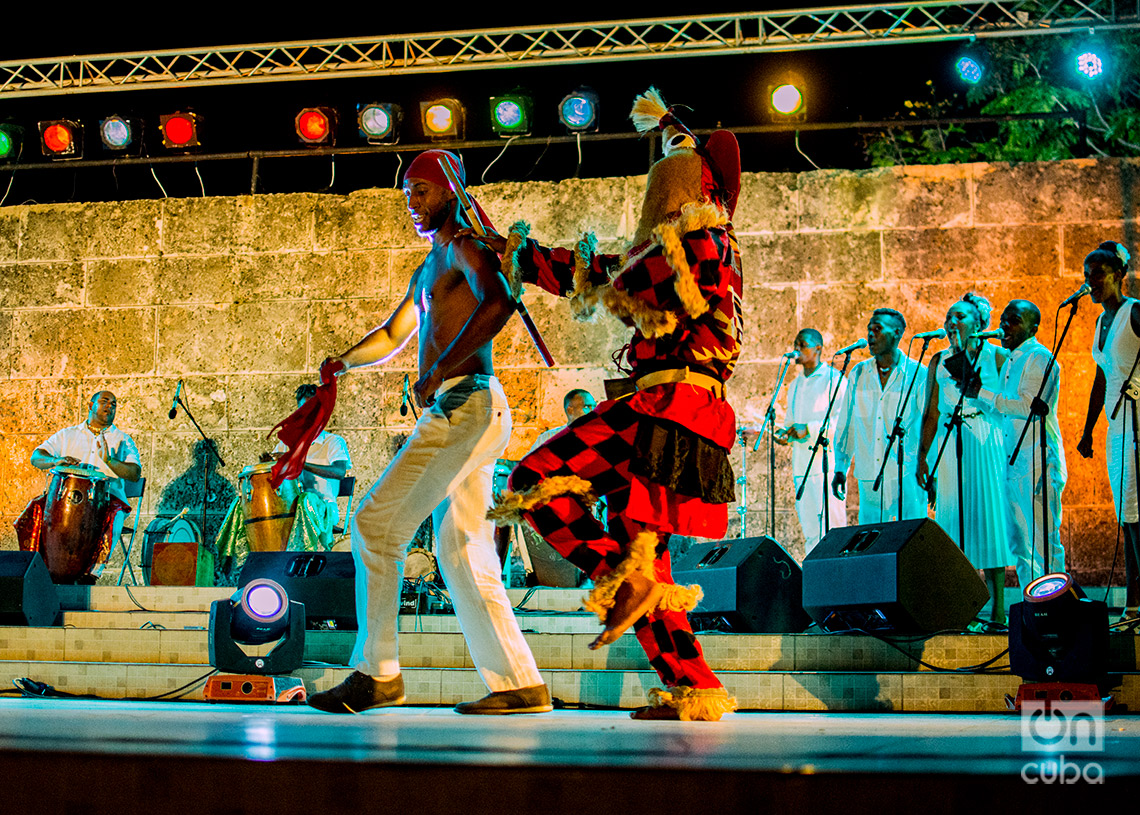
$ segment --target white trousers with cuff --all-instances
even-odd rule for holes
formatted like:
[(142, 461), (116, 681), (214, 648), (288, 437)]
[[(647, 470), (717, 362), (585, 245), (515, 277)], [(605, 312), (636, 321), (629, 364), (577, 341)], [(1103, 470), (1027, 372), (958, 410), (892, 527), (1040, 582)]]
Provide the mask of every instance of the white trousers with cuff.
[(490, 503), (494, 465), (505, 449), (512, 429), (509, 406), (499, 381), (493, 377), (480, 375), (447, 379), (437, 392), (435, 402), (421, 414), (412, 434), (359, 505), (351, 522), (352, 548), (356, 565), (356, 601), (359, 631), (350, 663), (356, 670), (376, 677), (398, 673), (397, 626), (406, 547), (424, 518), (431, 514), (436, 532), (436, 558), (476, 668), (490, 691), (511, 690), (543, 684), (532, 654), (522, 634), (501, 579), (501, 568), (493, 538), (493, 524), (485, 518)]

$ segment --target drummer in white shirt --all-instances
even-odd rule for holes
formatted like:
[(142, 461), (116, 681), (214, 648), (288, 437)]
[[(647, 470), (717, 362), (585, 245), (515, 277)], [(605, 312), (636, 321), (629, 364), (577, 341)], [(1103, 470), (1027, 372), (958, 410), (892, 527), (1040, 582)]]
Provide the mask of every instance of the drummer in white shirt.
[[(118, 404), (115, 395), (108, 391), (99, 391), (91, 397), (87, 419), (79, 424), (61, 429), (32, 451), (30, 460), (32, 465), (42, 470), (50, 470), (59, 466), (73, 466), (95, 471), (108, 478), (107, 488), (110, 495), (126, 504), (123, 480), (134, 482), (142, 478), (141, 463), (137, 446), (130, 436), (113, 425)], [(111, 542), (117, 540), (127, 513), (120, 508), (115, 514)], [(97, 577), (103, 566), (102, 561), (92, 569), (92, 575)]]

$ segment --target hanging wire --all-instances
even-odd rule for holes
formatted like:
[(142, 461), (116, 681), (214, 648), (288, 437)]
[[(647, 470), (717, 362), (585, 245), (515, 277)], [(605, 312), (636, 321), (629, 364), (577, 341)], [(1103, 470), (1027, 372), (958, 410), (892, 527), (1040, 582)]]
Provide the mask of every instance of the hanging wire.
[[(0, 205), (2, 207), (7, 198), (14, 182), (15, 172), (15, 168), (14, 166), (10, 174), (9, 182), (3, 197), (0, 197)], [(19, 147), (14, 164), (18, 165), (24, 146), (22, 138), (19, 143)]]
[(512, 136), (507, 139), (503, 147), (495, 157), (486, 167), (481, 175), (481, 183), (486, 184), (487, 182), (486, 177), (489, 170), (503, 155), (514, 140), (516, 140), (519, 136)]
[(822, 169), (801, 149), (799, 139), (800, 135), (800, 131), (796, 130), (794, 134), (794, 144), (796, 149), (814, 168), (818, 170)]
[(401, 189), (401, 177), (400, 173), (403, 163), (401, 153), (395, 153), (398, 161), (393, 187), (397, 189)]
[(202, 197), (206, 197), (206, 193), (204, 187), (204, 182), (201, 174), (199, 170), (198, 164), (196, 161), (194, 164), (194, 170), (200, 183)]
[(335, 182), (335, 154), (330, 157), (331, 161), (331, 170), (330, 181), (327, 189), (331, 191)]

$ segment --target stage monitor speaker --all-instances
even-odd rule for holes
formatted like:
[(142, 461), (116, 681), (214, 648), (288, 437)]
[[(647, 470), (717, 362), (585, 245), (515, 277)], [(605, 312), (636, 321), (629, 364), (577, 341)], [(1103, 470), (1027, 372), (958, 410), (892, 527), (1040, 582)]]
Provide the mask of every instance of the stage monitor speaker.
[(933, 520), (919, 519), (832, 529), (806, 557), (803, 564), (803, 608), (826, 631), (857, 629), (917, 633), (964, 629), (989, 599), (988, 591), (980, 576), (959, 548)]
[(354, 630), (357, 626), (355, 603), (355, 566), (351, 552), (251, 552), (239, 576), (239, 588), (258, 578), (265, 578), (275, 581), (283, 587), (291, 600), (304, 604), (307, 623), (333, 621), (337, 629)]
[(0, 626), (28, 626), (43, 627), (55, 625), (60, 614), (60, 606), (57, 590), (39, 552), (3, 551), (0, 555)]
[(699, 618), (723, 618), (735, 632), (760, 633), (800, 633), (812, 623), (802, 607), (802, 577), (800, 565), (778, 542), (768, 536), (694, 544), (673, 566), (674, 581), (679, 584), (699, 584), (703, 591), (703, 598), (692, 613)]
[(1103, 684), (1108, 674), (1109, 641), (1109, 617), (1107, 605), (1103, 602), (1083, 598), (1066, 609), (1066, 613), (1050, 617), (1040, 614), (1036, 604), (1023, 601), (1009, 607), (1009, 660), (1011, 673), (1031, 682), (1076, 682)]

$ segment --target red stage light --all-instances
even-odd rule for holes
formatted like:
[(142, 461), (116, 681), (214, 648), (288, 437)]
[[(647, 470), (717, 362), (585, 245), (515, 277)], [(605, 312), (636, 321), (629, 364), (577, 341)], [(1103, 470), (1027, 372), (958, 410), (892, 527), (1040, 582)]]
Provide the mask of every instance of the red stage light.
[(81, 145), (82, 133), (80, 123), (71, 120), (61, 119), (42, 121), (38, 123), (38, 129), (40, 134), (41, 148), (43, 155), (51, 159), (66, 158), (81, 158)]
[(303, 143), (312, 145), (329, 144), (334, 143), (333, 132), (336, 122), (336, 112), (331, 108), (320, 107), (316, 108), (304, 108), (297, 115), (295, 119), (295, 130), (298, 137)]
[(198, 121), (196, 114), (188, 112), (160, 115), (160, 129), (162, 133), (164, 146), (168, 148), (187, 148), (200, 146), (197, 133)]
[(73, 140), (70, 129), (63, 125), (59, 124), (52, 124), (44, 132), (44, 143), (49, 150), (54, 153), (63, 153), (71, 147)]

